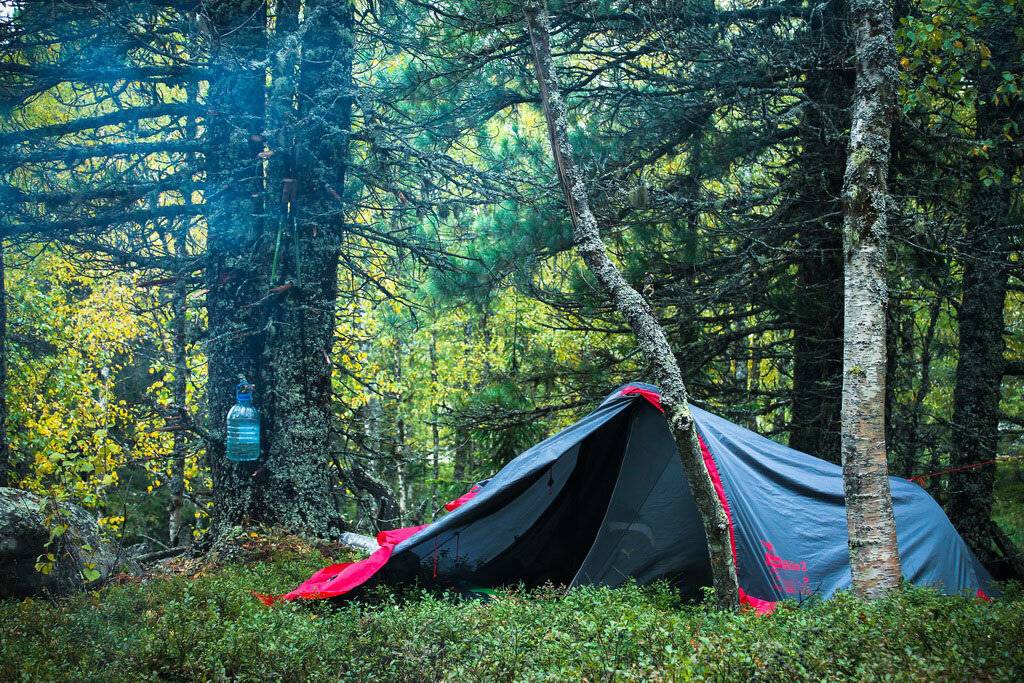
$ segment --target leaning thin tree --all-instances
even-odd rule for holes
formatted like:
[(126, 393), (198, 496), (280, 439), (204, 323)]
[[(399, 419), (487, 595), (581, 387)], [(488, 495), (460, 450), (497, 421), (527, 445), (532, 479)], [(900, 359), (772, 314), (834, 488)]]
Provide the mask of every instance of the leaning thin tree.
[(890, 154), (890, 134), (895, 108), (896, 60), (891, 11), (886, 0), (851, 0), (848, 16), (854, 31), (856, 78), (847, 166), (844, 181), (845, 220), (844, 225), (845, 278), (844, 371), (842, 406), (842, 452), (853, 591), (867, 598), (878, 598), (899, 584), (901, 573), (891, 493), (888, 479), (885, 416), (886, 347), (885, 343), (887, 208), (889, 197), (887, 182)]
[(551, 55), (548, 19), (538, 6), (530, 4), (524, 10), (533, 53), (533, 59), (555, 165), (571, 219), (576, 249), (616, 309), (630, 324), (641, 350), (652, 364), (656, 382), (660, 385), (663, 405), (707, 536), (716, 602), (720, 608), (730, 609), (738, 605), (738, 585), (727, 520), (702, 457), (687, 402), (687, 392), (682, 375), (664, 331), (648, 303), (625, 279), (608, 255), (590, 206), (582, 175), (575, 163), (568, 132), (565, 103), (560, 93)]

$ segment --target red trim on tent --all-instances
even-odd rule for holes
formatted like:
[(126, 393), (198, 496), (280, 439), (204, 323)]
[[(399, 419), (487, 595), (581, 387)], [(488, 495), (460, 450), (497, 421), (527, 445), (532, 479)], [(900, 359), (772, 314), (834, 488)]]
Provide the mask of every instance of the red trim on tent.
[(722, 481), (715, 462), (706, 444), (702, 438), (698, 435), (698, 441), (704, 463), (712, 480), (713, 486), (727, 518), (731, 547), (734, 563), (738, 565), (738, 559), (736, 547), (734, 528), (730, 507), (727, 499)]
[[(376, 538), (379, 548), (368, 557), (356, 562), (335, 564), (322, 568), (292, 591), (281, 595), (254, 594), (260, 601), (269, 606), (279, 601), (288, 601), (298, 599), (326, 599), (345, 594), (363, 584), (377, 573), (389, 560), (395, 547), (429, 525), (424, 525), (381, 531)], [(445, 508), (449, 511), (456, 509), (476, 496), (482, 488), (475, 484), (466, 494), (446, 504)], [(435, 578), (436, 576), (436, 556), (435, 558)]]
[(985, 591), (980, 588), (976, 591), (976, 597), (986, 602), (991, 602), (992, 598), (985, 593)]
[(649, 402), (657, 409), (663, 413), (665, 412), (661, 402), (661, 398), (660, 394), (654, 391), (641, 388), (633, 385), (629, 385), (621, 390), (620, 395), (628, 396), (629, 395), (640, 395)]
[(776, 602), (764, 600), (751, 596), (745, 592), (742, 588), (738, 588), (739, 600), (741, 605), (747, 605), (753, 608), (758, 614), (770, 614), (778, 607)]
[(271, 605), (276, 602), (300, 599), (326, 599), (344, 594), (363, 584), (378, 572), (389, 560), (395, 547), (428, 525), (421, 525), (412, 527), (383, 531), (378, 534), (377, 541), (380, 547), (368, 557), (361, 561), (331, 565), (318, 571), (291, 592), (276, 596), (255, 594), (265, 605)]
[(445, 504), (444, 507), (449, 512), (456, 509), (475, 497), (480, 492), (481, 487), (475, 483), (465, 494)]
[[(738, 571), (738, 559), (733, 521), (730, 508), (721, 478), (715, 461), (703, 439), (698, 435), (698, 441), (704, 463), (712, 480), (713, 486), (727, 518), (731, 548), (733, 559)], [(769, 614), (776, 608), (777, 603), (757, 598), (749, 595), (743, 589), (739, 587), (739, 603), (748, 605), (761, 614)]]

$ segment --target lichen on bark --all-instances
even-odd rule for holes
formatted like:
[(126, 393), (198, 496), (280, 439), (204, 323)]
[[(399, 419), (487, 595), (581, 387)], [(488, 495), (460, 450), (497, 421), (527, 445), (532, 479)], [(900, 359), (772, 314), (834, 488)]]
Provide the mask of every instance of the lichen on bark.
[(841, 445), (853, 590), (864, 597), (875, 598), (898, 586), (901, 573), (888, 472), (885, 421), (886, 346), (885, 341), (885, 311), (887, 303), (886, 260), (888, 194), (887, 181), (892, 120), (895, 112), (895, 54), (891, 10), (884, 0), (850, 0), (849, 21), (853, 28), (857, 71), (844, 188), (844, 253), (845, 257), (844, 354)]

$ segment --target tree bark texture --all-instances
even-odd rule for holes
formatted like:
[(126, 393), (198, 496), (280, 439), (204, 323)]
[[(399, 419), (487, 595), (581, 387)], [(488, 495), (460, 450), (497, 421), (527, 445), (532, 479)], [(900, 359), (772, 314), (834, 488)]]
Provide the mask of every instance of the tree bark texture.
[(885, 315), (887, 302), (886, 258), (888, 195), (887, 180), (890, 152), (890, 134), (895, 108), (896, 58), (891, 10), (885, 0), (851, 0), (848, 11), (854, 36), (857, 72), (844, 190), (845, 211), (844, 232), (845, 270), (844, 352), (842, 418), (842, 451), (853, 592), (873, 600), (899, 585), (901, 573), (887, 464), (885, 417), (886, 342)]
[(807, 102), (800, 129), (799, 185), (794, 217), (797, 222), (797, 281), (792, 313), (794, 320), (792, 410), (789, 446), (836, 463), (840, 461), (840, 414), (842, 389), (843, 329), (842, 188), (848, 141), (849, 114), (854, 88), (853, 75), (849, 67), (852, 51), (845, 25), (846, 2), (833, 2), (815, 9), (810, 19), (810, 34), (821, 46), (822, 59), (809, 65), (804, 87)]
[[(988, 157), (975, 162), (967, 215), (965, 245), (960, 259), (963, 264), (962, 299), (958, 312), (959, 344), (953, 404), (951, 469), (996, 459), (998, 449), (1001, 392), (1005, 366), (1005, 329), (1004, 312), (1015, 222), (1013, 199), (1020, 163), (1013, 146), (1002, 137), (1004, 123), (1020, 119), (1022, 107), (1018, 99), (1005, 97), (998, 103), (991, 102), (1005, 72), (1021, 59), (1011, 24), (992, 32), (992, 65), (979, 68), (976, 120), (976, 139), (993, 141)], [(989, 464), (950, 473), (949, 516), (974, 552), (995, 574), (1008, 579), (1022, 562), (1017, 558), (1006, 558), (993, 543), (998, 530), (991, 518), (996, 466)], [(987, 187), (979, 175), (985, 165), (997, 167), (1003, 174)]]
[[(293, 78), (292, 59), (285, 58), (275, 76), (285, 87), (275, 89), (275, 97), (297, 102), (293, 111), (281, 105), (282, 148), (270, 150), (292, 159), (276, 168), (282, 175), (271, 175), (268, 184), (273, 193), (280, 193), (280, 221), (273, 245), (268, 322), (263, 353), (264, 393), (267, 429), (261, 486), (266, 515), (288, 529), (320, 537), (334, 536), (342, 526), (334, 503), (331, 458), (334, 420), (331, 383), (339, 261), (344, 221), (344, 192), (351, 122), (353, 41), (352, 3), (316, 0), (303, 3), (298, 78)], [(297, 12), (297, 3), (279, 3), (279, 11), (291, 5)], [(283, 51), (293, 47), (286, 34)]]
[(261, 372), (260, 301), (267, 287), (260, 250), (263, 228), (263, 176), (261, 154), (263, 147), (265, 71), (261, 64), (266, 52), (265, 9), (262, 0), (230, 0), (207, 7), (215, 45), (209, 82), (207, 135), (213, 152), (206, 157), (207, 188), (205, 197), (207, 229), (206, 262), (206, 303), (208, 326), (205, 350), (208, 362), (207, 395), (207, 423), (212, 442), (207, 445), (207, 455), (213, 479), (214, 493), (213, 530), (217, 533), (256, 518), (261, 508), (254, 496), (252, 468), (225, 460), (226, 415), (233, 404), (235, 386), (242, 376), (257, 385), (256, 402), (260, 405), (262, 382)]
[(720, 607), (730, 609), (738, 605), (738, 589), (735, 564), (732, 555), (727, 519), (702, 458), (687, 401), (687, 391), (666, 335), (649, 304), (625, 279), (608, 255), (590, 206), (582, 173), (575, 163), (569, 135), (566, 106), (560, 92), (551, 55), (550, 36), (547, 16), (538, 6), (530, 4), (524, 9), (542, 105), (547, 123), (553, 157), (572, 223), (576, 249), (615, 308), (628, 322), (644, 355), (652, 364), (655, 380), (661, 388), (663, 404), (684, 470), (689, 480), (707, 537), (716, 599)]

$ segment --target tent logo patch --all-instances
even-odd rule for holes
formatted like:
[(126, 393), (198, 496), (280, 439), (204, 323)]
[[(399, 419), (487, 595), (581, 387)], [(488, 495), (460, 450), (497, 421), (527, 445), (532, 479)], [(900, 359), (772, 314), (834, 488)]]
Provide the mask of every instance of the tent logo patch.
[(784, 559), (776, 553), (772, 544), (765, 540), (760, 540), (765, 549), (764, 559), (766, 565), (771, 571), (775, 581), (774, 588), (787, 594), (796, 595), (811, 595), (810, 582), (806, 562), (797, 562)]

